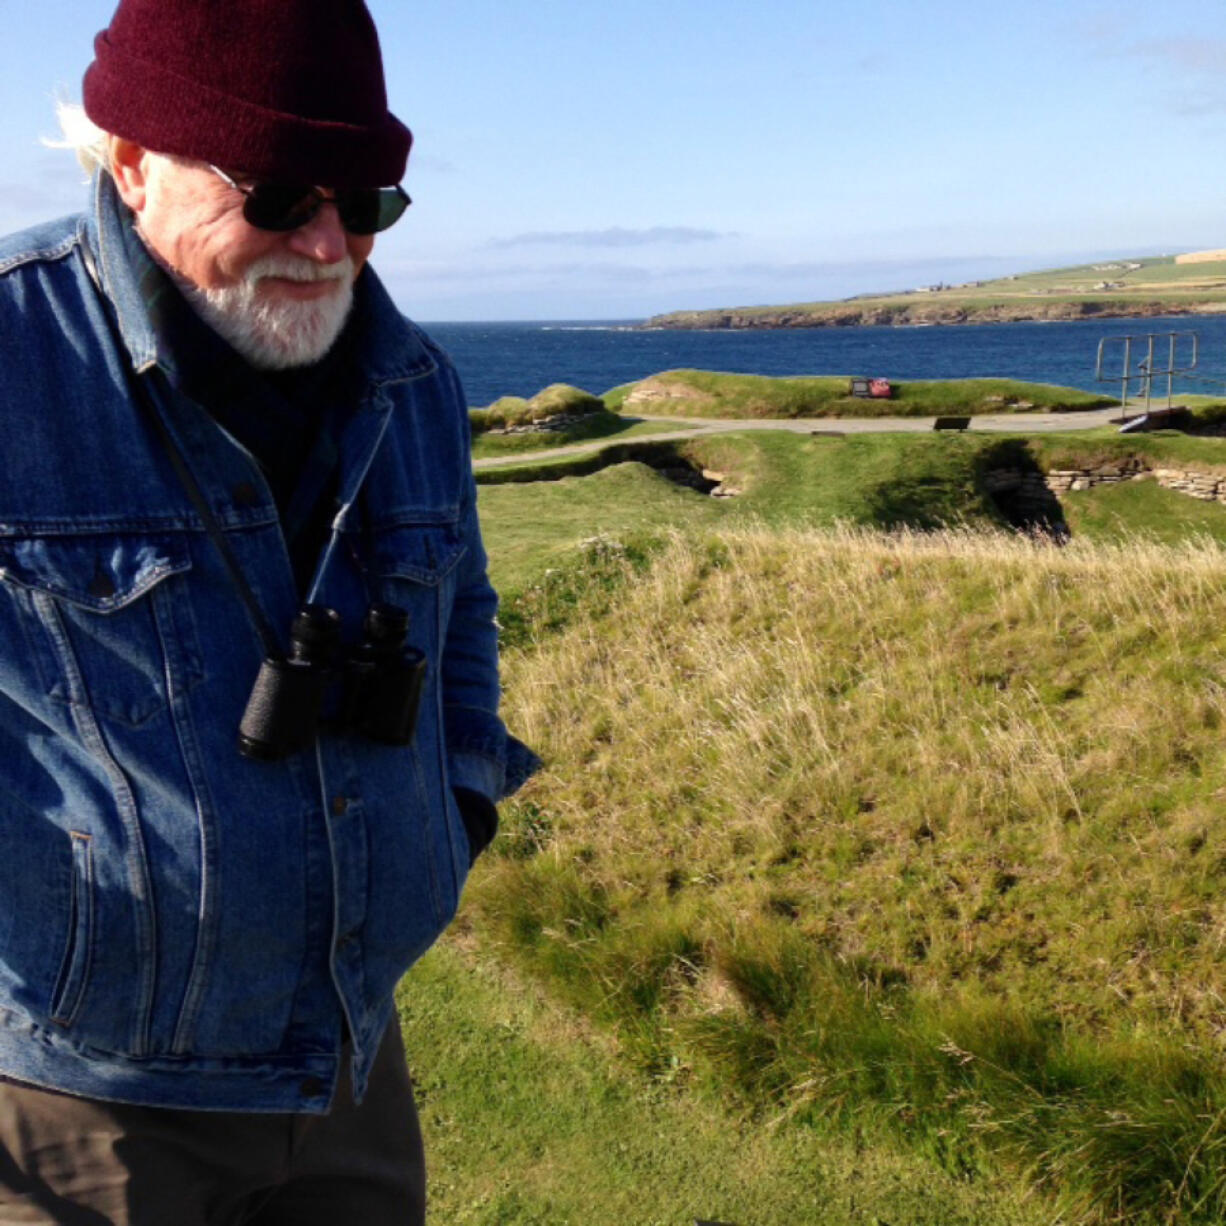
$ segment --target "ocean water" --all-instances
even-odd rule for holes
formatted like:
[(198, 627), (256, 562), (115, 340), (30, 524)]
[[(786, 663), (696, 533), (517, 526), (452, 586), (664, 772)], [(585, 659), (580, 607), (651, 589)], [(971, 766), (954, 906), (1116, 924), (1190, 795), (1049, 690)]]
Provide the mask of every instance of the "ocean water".
[[(569, 383), (596, 394), (668, 369), (685, 368), (771, 375), (869, 375), (901, 380), (996, 376), (1057, 384), (1119, 396), (1119, 377), (1106, 384), (1095, 381), (1099, 342), (1108, 337), (1105, 370), (1116, 376), (1122, 371), (1123, 336), (1158, 335), (1156, 370), (1169, 364), (1168, 332), (1180, 332), (1175, 365), (1186, 368), (1192, 360), (1191, 332), (1196, 334), (1197, 361), (1192, 378), (1176, 378), (1175, 390), (1226, 394), (1226, 315), (1093, 321), (942, 326), (834, 328), (745, 331), (641, 331), (626, 323), (437, 323), (424, 325), (456, 362), (471, 406), (484, 405), (504, 395), (530, 396), (553, 382)], [(1131, 366), (1135, 370), (1146, 349), (1144, 339), (1133, 341)], [(1154, 393), (1166, 393), (1166, 380), (1155, 380)]]

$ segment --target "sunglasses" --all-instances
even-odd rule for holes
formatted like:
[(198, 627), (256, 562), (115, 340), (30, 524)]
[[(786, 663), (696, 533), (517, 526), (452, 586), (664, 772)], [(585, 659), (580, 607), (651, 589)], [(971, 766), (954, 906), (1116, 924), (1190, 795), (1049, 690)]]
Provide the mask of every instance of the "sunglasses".
[(411, 202), (409, 195), (400, 187), (338, 189), (326, 197), (317, 187), (271, 182), (258, 182), (249, 186), (242, 185), (216, 166), (209, 166), (221, 179), (244, 196), (243, 218), (256, 229), (278, 232), (288, 232), (304, 226), (314, 218), (325, 203), (335, 204), (342, 226), (353, 235), (370, 235), (386, 230), (400, 219)]

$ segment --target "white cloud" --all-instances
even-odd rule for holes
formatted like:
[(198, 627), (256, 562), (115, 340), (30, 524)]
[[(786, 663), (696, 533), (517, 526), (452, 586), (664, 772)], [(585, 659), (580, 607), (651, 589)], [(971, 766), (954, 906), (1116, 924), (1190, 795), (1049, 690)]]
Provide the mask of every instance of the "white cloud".
[(1183, 35), (1176, 37), (1138, 37), (1132, 32), (1138, 23), (1121, 19), (1118, 14), (1114, 19), (1088, 19), (1081, 24), (1081, 35), (1100, 58), (1128, 61), (1147, 68), (1165, 84), (1155, 96), (1166, 110), (1180, 116), (1199, 116), (1226, 112), (1226, 39)]
[(641, 229), (614, 227), (597, 230), (551, 231), (530, 232), (489, 241), (486, 246), (497, 249), (539, 245), (563, 245), (594, 248), (629, 248), (665, 244), (686, 244), (716, 241), (732, 235), (712, 230), (681, 226), (658, 226)]

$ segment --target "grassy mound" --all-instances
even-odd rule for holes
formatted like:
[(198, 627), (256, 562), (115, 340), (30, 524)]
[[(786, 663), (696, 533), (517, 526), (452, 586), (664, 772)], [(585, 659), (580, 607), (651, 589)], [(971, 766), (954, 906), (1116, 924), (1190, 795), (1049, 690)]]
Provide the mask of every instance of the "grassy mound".
[[(473, 455), (477, 459), (544, 449), (587, 439), (605, 437), (625, 431), (628, 423), (617, 415), (607, 410), (602, 400), (581, 389), (565, 384), (553, 384), (529, 399), (511, 396), (501, 398), (484, 409), (469, 409), (469, 419), (474, 438)], [(519, 434), (492, 433), (514, 427), (535, 425), (559, 417), (567, 419), (556, 428)]]
[(573, 386), (559, 383), (550, 385), (529, 399), (513, 396), (502, 397), (484, 409), (469, 409), (469, 419), (474, 433), (513, 426), (533, 424), (561, 414), (577, 416), (606, 412), (604, 403), (601, 399)]
[(1226, 613), (1226, 553), (1210, 546), (1041, 547), (990, 532), (904, 535), (739, 529), (696, 543), (677, 538), (658, 561), (606, 539), (588, 544), (577, 566), (525, 592), (529, 623), (566, 627), (508, 655), (509, 719), (549, 766), (509, 808), (506, 832), (470, 886), (473, 927), (560, 995), (612, 1027), (646, 1071), (734, 1097), (763, 1118), (914, 1146), (953, 1172), (1008, 1170), (1055, 1197), (1068, 1221), (1220, 1222), (1226, 1214), (1226, 1074), (1219, 1048), (1226, 996), (1226, 831), (1218, 818), (1226, 785), (1226, 674), (1218, 630)]
[(968, 415), (1030, 409), (1069, 411), (1107, 407), (1117, 403), (1112, 398), (1068, 388), (1003, 379), (969, 379), (896, 383), (892, 399), (859, 399), (848, 395), (849, 379), (842, 376), (771, 377), (676, 369), (644, 379), (620, 397), (620, 411), (688, 417), (749, 418), (795, 418)]

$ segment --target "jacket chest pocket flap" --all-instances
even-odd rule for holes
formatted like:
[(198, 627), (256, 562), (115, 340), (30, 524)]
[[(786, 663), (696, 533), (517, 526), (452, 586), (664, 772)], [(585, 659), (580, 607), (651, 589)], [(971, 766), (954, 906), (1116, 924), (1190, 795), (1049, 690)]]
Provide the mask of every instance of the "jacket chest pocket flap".
[(375, 535), (373, 570), (378, 581), (380, 598), (404, 607), (410, 616), (410, 642), (430, 653), (435, 649), (453, 599), (457, 566), (467, 550), (451, 524), (409, 524), (380, 530)]
[(54, 701), (86, 707), (98, 715), (131, 726), (140, 726), (168, 705), (175, 690), (187, 690), (203, 678), (203, 663), (185, 584), (192, 560), (186, 538), (172, 535), (93, 534), (76, 536), (40, 536), (0, 541), (0, 576), (32, 622), (27, 635), (46, 694)]
[(403, 579), (424, 587), (435, 587), (445, 581), (463, 556), (465, 548), (452, 524), (430, 524), (426, 525), (404, 525), (377, 531), (375, 543), (375, 570), (384, 578)]

